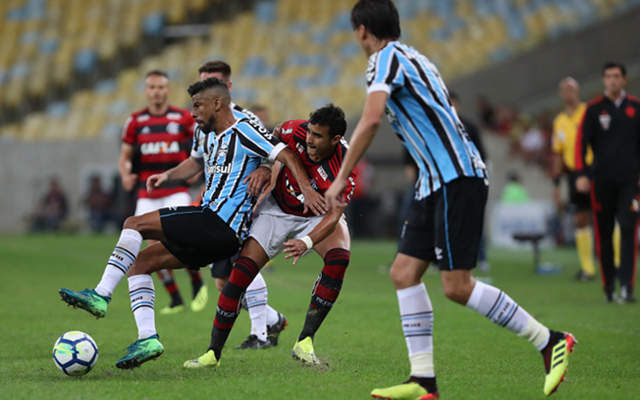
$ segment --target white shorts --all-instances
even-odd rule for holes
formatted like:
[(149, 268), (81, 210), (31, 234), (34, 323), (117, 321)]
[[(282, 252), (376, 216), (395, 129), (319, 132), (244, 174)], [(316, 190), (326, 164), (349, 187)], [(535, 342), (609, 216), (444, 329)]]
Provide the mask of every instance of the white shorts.
[(188, 192), (180, 192), (161, 198), (139, 198), (136, 205), (135, 216), (142, 215), (162, 208), (174, 206), (188, 206), (191, 202), (191, 198)]
[[(271, 260), (284, 250), (284, 243), (291, 239), (300, 239), (310, 233), (320, 222), (325, 217), (322, 215), (318, 216), (306, 217), (288, 214), (282, 211), (271, 194), (268, 194), (258, 206), (254, 212), (254, 216), (249, 235), (259, 243)], [(311, 251), (310, 249), (305, 255)]]

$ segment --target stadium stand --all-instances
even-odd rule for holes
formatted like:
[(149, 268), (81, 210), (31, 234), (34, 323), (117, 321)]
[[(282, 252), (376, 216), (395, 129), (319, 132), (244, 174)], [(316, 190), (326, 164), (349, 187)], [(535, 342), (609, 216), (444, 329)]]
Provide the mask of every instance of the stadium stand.
[[(92, 88), (74, 93), (67, 103), (50, 103), (43, 111), (32, 113), (20, 124), (10, 124), (0, 127), (0, 136), (28, 139), (79, 139), (117, 136), (123, 121), (130, 112), (144, 105), (141, 78), (147, 70), (158, 68), (168, 71), (174, 90), (170, 101), (179, 106), (187, 106), (189, 100), (184, 88), (197, 79), (196, 68), (209, 59), (224, 59), (233, 67), (233, 100), (245, 106), (257, 103), (268, 104), (274, 121), (307, 115), (310, 110), (331, 101), (343, 106), (348, 114), (360, 112), (362, 105), (364, 59), (354, 39), (349, 19), (350, 3), (338, 0), (315, 2), (293, 0), (263, 1), (255, 2), (253, 9), (212, 24), (208, 38), (195, 37), (166, 46), (159, 54), (146, 56), (136, 67), (121, 70), (115, 79), (93, 81)], [(183, 2), (164, 0), (151, 2), (116, 0), (108, 1), (12, 0), (0, 3), (3, 37), (16, 38), (0, 51), (0, 104), (7, 110), (19, 109), (26, 99), (47, 103), (47, 93), (53, 88), (63, 88), (78, 76), (90, 76), (99, 61), (117, 58), (124, 50), (136, 51), (143, 36), (157, 34), (167, 25), (183, 22), (188, 13), (205, 9), (211, 1), (219, 3), (223, 0), (194, 0)], [(489, 0), (425, 1), (396, 0), (403, 27), (403, 39), (425, 53), (437, 64), (447, 80), (468, 74), (620, 13), (639, 4), (639, 0)]]

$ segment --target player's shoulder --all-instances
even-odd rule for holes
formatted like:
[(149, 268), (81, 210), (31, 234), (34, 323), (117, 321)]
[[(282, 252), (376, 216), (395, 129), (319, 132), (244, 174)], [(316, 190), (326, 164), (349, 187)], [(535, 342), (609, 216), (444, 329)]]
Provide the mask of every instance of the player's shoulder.
[(591, 100), (586, 103), (586, 108), (589, 109), (596, 107), (602, 103), (604, 99), (604, 96), (602, 95), (599, 96)]
[(191, 119), (191, 114), (189, 110), (182, 108), (176, 107), (172, 105), (170, 105), (168, 110), (166, 114), (167, 119), (172, 120), (177, 120), (185, 118)]
[(144, 122), (144, 120), (149, 119), (151, 114), (148, 108), (148, 107), (146, 107), (142, 109), (134, 112), (130, 114), (129, 118), (137, 122)]
[(637, 106), (640, 106), (640, 98), (637, 97), (632, 95), (627, 94), (626, 97), (628, 102), (633, 103)]
[(293, 132), (298, 129), (304, 129), (306, 133), (306, 131), (308, 124), (308, 120), (296, 119), (298, 120), (289, 120), (283, 123), (282, 126), (282, 134), (292, 133)]

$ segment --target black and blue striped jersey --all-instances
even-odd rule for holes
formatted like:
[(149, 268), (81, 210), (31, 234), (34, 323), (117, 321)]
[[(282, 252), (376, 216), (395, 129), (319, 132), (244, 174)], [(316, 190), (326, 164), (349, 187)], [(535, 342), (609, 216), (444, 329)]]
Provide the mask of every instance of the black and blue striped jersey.
[(280, 151), (286, 147), (264, 127), (251, 119), (244, 117), (220, 134), (210, 133), (204, 133), (198, 128), (194, 134), (194, 144), (191, 153), (191, 157), (203, 159), (206, 184), (201, 206), (211, 208), (222, 219), (243, 239), (247, 232), (254, 199), (247, 191), (247, 184), (243, 182), (261, 163), (264, 158), (274, 161)]
[(455, 110), (450, 101), (448, 91), (437, 69), (426, 57), (410, 47), (396, 41), (392, 41), (379, 51), (370, 57), (366, 73), (368, 94), (377, 91), (384, 91), (389, 94), (386, 106), (386, 115), (393, 128), (418, 166), (420, 172), (416, 187), (416, 199), (423, 199), (436, 191), (444, 184), (461, 177), (476, 177), (488, 179), (486, 167), (477, 149), (468, 136)]

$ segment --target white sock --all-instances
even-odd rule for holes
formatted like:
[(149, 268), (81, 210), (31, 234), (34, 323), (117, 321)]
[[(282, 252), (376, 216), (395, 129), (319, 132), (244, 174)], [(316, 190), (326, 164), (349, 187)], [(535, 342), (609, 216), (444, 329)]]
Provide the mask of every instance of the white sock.
[(138, 339), (144, 339), (156, 334), (154, 309), (155, 299), (155, 292), (151, 275), (136, 275), (128, 278), (131, 306), (138, 329)]
[(266, 308), (267, 322), (267, 326), (270, 327), (278, 323), (279, 319), (279, 314), (277, 311), (267, 304)]
[(128, 270), (134, 262), (140, 250), (143, 239), (139, 232), (131, 229), (124, 229), (111, 256), (105, 269), (101, 280), (95, 289), (97, 293), (103, 296), (111, 296), (121, 280), (126, 274)]
[(256, 335), (260, 341), (266, 341), (267, 337), (267, 308), (268, 292), (265, 280), (259, 272), (246, 290), (245, 297), (249, 314), (251, 321), (251, 334)]
[(476, 311), (490, 319), (494, 323), (504, 327), (526, 338), (540, 350), (545, 347), (549, 339), (549, 329), (544, 326), (537, 321), (504, 292), (492, 286), (476, 280), (475, 286), (469, 299), (466, 306)]
[(408, 288), (397, 290), (399, 304), (403, 330), (408, 350), (411, 366), (411, 377), (435, 377), (433, 358), (433, 343), (432, 339), (433, 319), (433, 310), (432, 305), (424, 284), (421, 284)]

